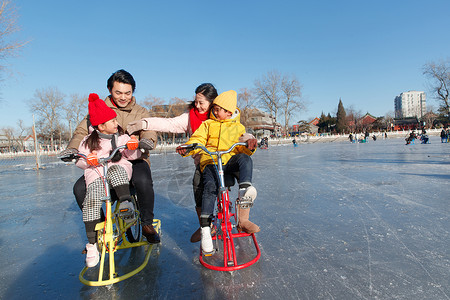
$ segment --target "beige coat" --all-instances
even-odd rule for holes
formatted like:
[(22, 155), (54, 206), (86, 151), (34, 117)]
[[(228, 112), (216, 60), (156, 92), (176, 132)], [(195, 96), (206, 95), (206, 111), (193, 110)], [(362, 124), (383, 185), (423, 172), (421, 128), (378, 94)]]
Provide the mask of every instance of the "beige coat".
[[(136, 99), (133, 97), (131, 102), (124, 108), (116, 107), (112, 102), (112, 101), (109, 95), (105, 100), (105, 103), (117, 113), (117, 119), (119, 126), (126, 130), (128, 123), (142, 119), (150, 117), (148, 110), (141, 106), (136, 103)], [(81, 142), (85, 136), (89, 135), (89, 126), (91, 126), (89, 119), (89, 115), (87, 115), (80, 123), (75, 130), (73, 135), (67, 147), (67, 148), (78, 149)], [(145, 138), (153, 141), (155, 146), (157, 142), (157, 135), (155, 131), (147, 131), (141, 130), (139, 134), (139, 139)], [(142, 158), (147, 158), (148, 156), (147, 150), (142, 156)]]

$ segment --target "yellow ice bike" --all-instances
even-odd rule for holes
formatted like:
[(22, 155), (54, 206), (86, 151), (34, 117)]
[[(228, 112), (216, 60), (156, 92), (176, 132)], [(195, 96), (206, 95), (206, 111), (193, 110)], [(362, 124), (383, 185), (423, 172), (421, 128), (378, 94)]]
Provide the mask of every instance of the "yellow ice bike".
[[(98, 159), (98, 163), (103, 167), (103, 176), (101, 177), (104, 185), (106, 195), (103, 199), (105, 212), (105, 220), (97, 224), (95, 228), (97, 232), (97, 243), (101, 256), (99, 264), (93, 268), (84, 267), (79, 275), (79, 280), (84, 284), (90, 286), (101, 286), (110, 285), (132, 277), (143, 269), (147, 264), (155, 244), (150, 244), (143, 239), (141, 229), (141, 222), (138, 204), (135, 194), (132, 196), (135, 213), (134, 221), (128, 222), (119, 216), (119, 208), (118, 201), (113, 201), (111, 197), (111, 192), (106, 176), (108, 167), (108, 163), (120, 149), (124, 149), (128, 147), (124, 145), (116, 148), (109, 157)], [(120, 250), (128, 249), (135, 247), (144, 247), (145, 251), (145, 256), (143, 262), (136, 268), (123, 274), (119, 275), (116, 269), (115, 253)], [(97, 280), (89, 280), (85, 278), (89, 268), (98, 272)], [(160, 235), (161, 227), (161, 221), (158, 219), (153, 219), (153, 226)], [(86, 159), (85, 155), (78, 153), (71, 156), (77, 158)], [(58, 157), (62, 159), (66, 157)]]

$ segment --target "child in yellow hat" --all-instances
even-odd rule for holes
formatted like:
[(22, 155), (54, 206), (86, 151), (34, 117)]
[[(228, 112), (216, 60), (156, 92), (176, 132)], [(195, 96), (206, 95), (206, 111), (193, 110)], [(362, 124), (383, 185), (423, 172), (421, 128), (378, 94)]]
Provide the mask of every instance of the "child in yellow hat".
[[(253, 202), (256, 197), (257, 193), (255, 188), (252, 184), (252, 177), (253, 165), (251, 157), (257, 146), (257, 140), (252, 135), (245, 133), (245, 128), (240, 122), (240, 111), (237, 107), (237, 93), (232, 90), (221, 93), (214, 101), (210, 115), (210, 119), (203, 122), (185, 145), (196, 143), (204, 145), (210, 152), (221, 151), (229, 149), (234, 143), (246, 141), (249, 147), (241, 146), (235, 147), (232, 152), (222, 155), (223, 165), (224, 174), (239, 172), (239, 197), (244, 200)], [(202, 202), (202, 207), (200, 219), (201, 227), (201, 244), (203, 253), (208, 254), (213, 252), (213, 247), (210, 224), (219, 187), (218, 175), (215, 170), (214, 162), (208, 154), (200, 152), (201, 150), (191, 151), (188, 155), (192, 155), (196, 153), (201, 153), (200, 164), (200, 168), (203, 174), (204, 186)], [(258, 232), (260, 228), (249, 220), (249, 214), (250, 208), (237, 207), (238, 211), (239, 221), (238, 230), (250, 233)], [(182, 155), (186, 155), (186, 149), (179, 145), (177, 152)]]

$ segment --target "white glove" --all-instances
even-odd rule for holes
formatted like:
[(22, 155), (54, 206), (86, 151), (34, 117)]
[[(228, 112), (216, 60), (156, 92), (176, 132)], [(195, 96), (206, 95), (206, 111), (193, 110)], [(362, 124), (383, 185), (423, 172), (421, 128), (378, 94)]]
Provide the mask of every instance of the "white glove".
[(147, 121), (143, 120), (139, 120), (131, 122), (127, 125), (127, 131), (130, 135), (136, 132), (147, 129)]

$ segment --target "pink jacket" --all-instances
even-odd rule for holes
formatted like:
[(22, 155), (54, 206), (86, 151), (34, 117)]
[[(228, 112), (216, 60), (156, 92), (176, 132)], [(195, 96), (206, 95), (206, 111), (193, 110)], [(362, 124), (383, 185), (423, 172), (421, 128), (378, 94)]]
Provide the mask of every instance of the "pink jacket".
[[(135, 150), (121, 149), (122, 157), (118, 162), (108, 162), (109, 167), (113, 165), (118, 165), (122, 166), (126, 170), (129, 180), (131, 180), (132, 172), (132, 163), (128, 160), (134, 160), (140, 158), (141, 154), (141, 150)], [(86, 159), (81, 158), (77, 161), (76, 165), (80, 168), (85, 170), (84, 173), (86, 185), (87, 186), (102, 175), (103, 177), (103, 167), (101, 166), (95, 167), (87, 164)], [(108, 157), (112, 148), (111, 144), (111, 140), (102, 138), (100, 138), (100, 143), (101, 149), (97, 150), (97, 155), (99, 158)], [(83, 142), (89, 137), (87, 135), (82, 141), (78, 149), (79, 153), (81, 153), (87, 156), (91, 152)], [(118, 138), (117, 146), (125, 145), (131, 137), (126, 134), (122, 134)]]
[(147, 126), (142, 129), (146, 130), (150, 130), (158, 132), (182, 133), (188, 133), (192, 134), (190, 126), (189, 113), (184, 113), (181, 115), (176, 117), (170, 118), (164, 118), (156, 117), (144, 118)]

